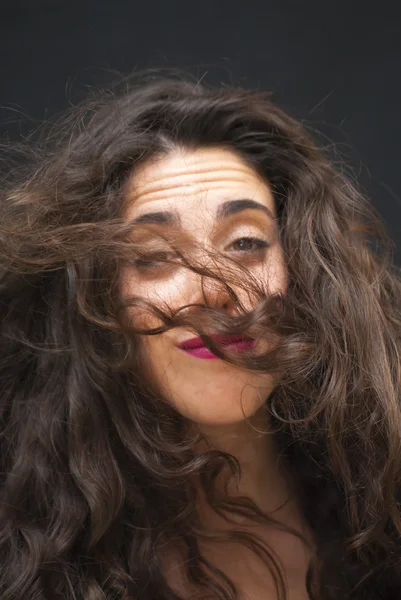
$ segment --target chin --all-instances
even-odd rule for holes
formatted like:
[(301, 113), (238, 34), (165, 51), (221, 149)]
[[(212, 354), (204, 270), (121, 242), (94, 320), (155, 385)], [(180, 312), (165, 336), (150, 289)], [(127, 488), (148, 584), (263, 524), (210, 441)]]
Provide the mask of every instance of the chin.
[(226, 426), (236, 425), (242, 422), (246, 421), (246, 419), (253, 415), (245, 415), (241, 414), (237, 414), (229, 415), (226, 414), (222, 415), (208, 415), (200, 416), (198, 415), (191, 419), (194, 422), (201, 426), (225, 427)]
[(265, 404), (265, 400), (255, 402), (251, 402), (243, 403), (242, 408), (239, 403), (235, 406), (227, 407), (227, 403), (221, 402), (217, 400), (211, 404), (210, 402), (204, 402), (202, 406), (193, 407), (192, 411), (188, 405), (185, 408), (175, 405), (175, 409), (183, 416), (192, 422), (202, 426), (221, 427), (236, 425), (245, 421), (257, 413), (260, 408)]
[(203, 381), (191, 381), (190, 385), (180, 378), (175, 381), (169, 381), (169, 385), (164, 387), (164, 392), (167, 400), (180, 415), (194, 423), (207, 426), (228, 426), (238, 424), (245, 421), (254, 415), (265, 404), (267, 399), (275, 387), (271, 375), (258, 376), (249, 378), (245, 377), (239, 377), (237, 373), (235, 378), (231, 373), (231, 379), (214, 377), (207, 378), (203, 377)]

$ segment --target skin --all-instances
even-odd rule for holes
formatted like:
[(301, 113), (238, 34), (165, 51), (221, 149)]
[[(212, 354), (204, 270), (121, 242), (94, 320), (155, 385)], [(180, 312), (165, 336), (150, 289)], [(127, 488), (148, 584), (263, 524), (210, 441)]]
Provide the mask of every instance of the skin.
[[(283, 251), (276, 228), (276, 207), (270, 186), (233, 151), (217, 147), (197, 150), (178, 150), (148, 162), (135, 171), (127, 186), (126, 218), (130, 220), (154, 211), (175, 211), (180, 215), (182, 228), (173, 232), (189, 249), (196, 240), (205, 249), (219, 249), (240, 260), (265, 287), (267, 293), (286, 292), (288, 280)], [(211, 445), (236, 456), (241, 465), (242, 475), (241, 482), (228, 488), (231, 495), (247, 495), (265, 512), (275, 511), (275, 518), (309, 536), (275, 447), (273, 435), (269, 435), (268, 413), (264, 408), (268, 397), (276, 386), (275, 374), (251, 374), (221, 360), (203, 360), (190, 356), (178, 348), (177, 344), (198, 334), (176, 328), (158, 335), (142, 336), (149, 366), (164, 395), (177, 411), (203, 432)], [(201, 285), (201, 276), (179, 266), (165, 273), (156, 269), (144, 272), (131, 265), (122, 268), (120, 286), (122, 296), (138, 295), (162, 306), (165, 301), (175, 309), (187, 304), (204, 302)], [(244, 593), (256, 600), (275, 597), (273, 582), (269, 570), (244, 548), (230, 544), (220, 547), (201, 542), (200, 547), (203, 554), (230, 577)], [(239, 525), (262, 536), (282, 560), (289, 588), (289, 600), (307, 600), (304, 582), (309, 555), (302, 543), (290, 534), (272, 528), (252, 525), (237, 517)], [(173, 544), (162, 558), (168, 580), (178, 593), (188, 593), (191, 589), (182, 569), (185, 559)], [(260, 210), (247, 209), (219, 223), (216, 218), (217, 210), (226, 200), (246, 199), (253, 200), (272, 211), (273, 219)], [(209, 304), (234, 315), (236, 309), (226, 291), (211, 280), (204, 280), (204, 288)], [(227, 529), (230, 525), (210, 509), (200, 490), (198, 512), (204, 524), (214, 529)], [(244, 251), (244, 246), (237, 241), (245, 236), (251, 236), (268, 242), (270, 246), (265, 251)], [(132, 316), (141, 326), (155, 327), (161, 324), (142, 315), (136, 310)], [(252, 302), (243, 289), (233, 287), (246, 307), (252, 309)], [(169, 249), (158, 241), (155, 250)], [(165, 232), (169, 232), (166, 226), (152, 226)], [(146, 241), (152, 246), (157, 238)]]
[[(219, 148), (207, 148), (194, 151), (181, 150), (151, 161), (137, 169), (128, 186), (127, 219), (132, 219), (153, 211), (176, 211), (181, 217), (182, 229), (177, 235), (183, 234), (187, 249), (195, 240), (208, 248), (222, 250), (246, 264), (259, 281), (266, 282), (266, 292), (284, 291), (288, 283), (283, 253), (276, 231), (276, 221), (259, 210), (247, 209), (218, 222), (215, 215), (223, 201), (248, 198), (269, 209), (275, 219), (276, 207), (269, 185), (233, 151)], [(189, 355), (178, 348), (177, 344), (197, 334), (176, 328), (155, 336), (143, 336), (149, 362), (155, 377), (172, 404), (182, 415), (212, 431), (215, 427), (237, 424), (256, 413), (274, 388), (275, 382), (273, 375), (249, 374), (221, 360), (202, 360)], [(156, 269), (150, 274), (129, 266), (122, 269), (121, 295), (138, 295), (161, 305), (165, 302), (176, 308), (192, 303), (203, 303), (200, 276), (181, 266), (166, 275)], [(226, 291), (209, 278), (203, 281), (209, 304), (234, 315), (236, 309)], [(237, 241), (245, 236), (251, 236), (268, 242), (271, 247), (261, 250)], [(244, 304), (251, 309), (250, 301), (245, 292), (233, 286)], [(155, 237), (147, 241), (151, 246), (156, 240), (157, 250), (169, 248)], [(165, 225), (152, 226), (166, 234), (169, 228)], [(147, 318), (146, 326), (159, 325)], [(199, 261), (203, 258), (197, 249)]]

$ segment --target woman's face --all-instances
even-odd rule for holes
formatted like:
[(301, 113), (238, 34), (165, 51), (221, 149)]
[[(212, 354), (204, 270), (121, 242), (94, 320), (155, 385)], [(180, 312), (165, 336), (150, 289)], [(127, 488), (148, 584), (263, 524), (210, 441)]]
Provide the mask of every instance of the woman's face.
[[(267, 293), (286, 292), (287, 276), (283, 255), (274, 220), (276, 213), (275, 203), (269, 185), (233, 151), (219, 148), (173, 151), (168, 155), (148, 162), (136, 170), (127, 187), (128, 208), (125, 215), (129, 220), (141, 217), (151, 223), (153, 233), (144, 238), (143, 246), (153, 252), (171, 251), (167, 243), (157, 236), (156, 232), (174, 236), (175, 243), (182, 244), (189, 253), (196, 243), (201, 243), (201, 248), (219, 250), (246, 266), (264, 287)], [(188, 353), (178, 346), (186, 340), (195, 337), (196, 333), (179, 328), (175, 328), (161, 334), (143, 337), (144, 347), (150, 369), (169, 402), (185, 417), (199, 424), (218, 425), (238, 423), (256, 412), (275, 387), (274, 376), (248, 373), (220, 359), (208, 360)], [(151, 264), (124, 266), (121, 272), (120, 290), (123, 296), (140, 296), (162, 306), (165, 301), (174, 309), (193, 303), (205, 303), (201, 283), (202, 276), (180, 265), (167, 268)], [(237, 312), (234, 303), (222, 286), (216, 280), (204, 278), (203, 288), (208, 304), (233, 315)], [(251, 309), (249, 295), (232, 285), (245, 306)], [(147, 317), (146, 327), (160, 326), (160, 322), (153, 322)], [(152, 213), (166, 213), (150, 217), (144, 217)], [(248, 236), (260, 241), (242, 240)], [(197, 261), (202, 260), (197, 246)]]

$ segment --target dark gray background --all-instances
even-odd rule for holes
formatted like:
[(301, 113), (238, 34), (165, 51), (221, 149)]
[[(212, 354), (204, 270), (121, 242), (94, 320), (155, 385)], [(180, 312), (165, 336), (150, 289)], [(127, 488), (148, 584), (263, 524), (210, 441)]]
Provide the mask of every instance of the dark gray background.
[(14, 140), (27, 133), (39, 122), (62, 110), (86, 93), (88, 85), (100, 86), (114, 81), (118, 73), (124, 74), (147, 67), (183, 67), (198, 77), (204, 76), (209, 82), (233, 82), (270, 90), (279, 104), (320, 132), (319, 142), (331, 145), (349, 165), (385, 221), (396, 244), (395, 261), (401, 265), (401, 108), (401, 40), (398, 2), (292, 0), (137, 1), (133, 0), (44, 0), (16, 1), (0, 0), (0, 47), (1, 63), (0, 116), (2, 137)]

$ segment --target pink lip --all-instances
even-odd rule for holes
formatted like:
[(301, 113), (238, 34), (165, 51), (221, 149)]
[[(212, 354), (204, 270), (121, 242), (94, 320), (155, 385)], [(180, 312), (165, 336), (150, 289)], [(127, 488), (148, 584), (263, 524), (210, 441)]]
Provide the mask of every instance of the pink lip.
[[(194, 357), (202, 359), (218, 359), (219, 357), (212, 353), (204, 344), (200, 337), (196, 337), (185, 341), (179, 345), (179, 348)], [(210, 336), (214, 340), (219, 342), (230, 349), (240, 352), (253, 348), (256, 342), (254, 339), (244, 338), (243, 334), (235, 336)]]

